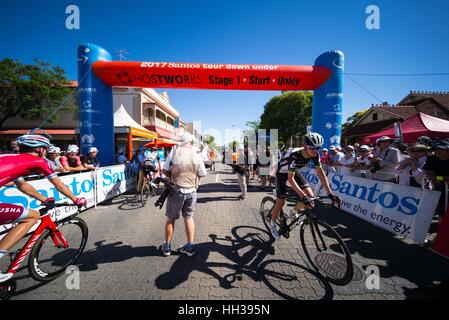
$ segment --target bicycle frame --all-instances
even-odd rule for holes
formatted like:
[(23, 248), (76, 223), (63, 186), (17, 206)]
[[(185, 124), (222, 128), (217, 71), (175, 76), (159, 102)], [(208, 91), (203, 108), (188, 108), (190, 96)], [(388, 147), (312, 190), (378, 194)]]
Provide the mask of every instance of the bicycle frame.
[[(310, 226), (313, 240), (318, 251), (322, 250), (317, 240), (316, 233), (319, 237), (323, 246), (323, 250), (327, 250), (327, 247), (321, 233), (319, 230), (317, 225), (315, 221), (316, 217), (313, 215), (312, 210), (314, 209), (306, 209), (301, 212), (299, 216), (292, 220), (289, 224), (285, 223), (285, 227), (287, 230), (287, 232), (291, 232), (298, 224), (298, 221), (302, 219), (300, 222), (301, 226), (305, 221), (309, 221)], [(313, 198), (321, 205), (323, 204), (319, 200), (325, 199), (329, 199), (328, 195), (327, 197), (317, 197)], [(290, 198), (289, 202), (298, 201), (298, 200), (294, 198)]]
[(58, 206), (67, 206), (67, 204), (61, 204), (57, 205), (52, 205), (49, 209), (45, 208), (44, 214), (39, 218), (41, 222), (37, 229), (33, 232), (31, 236), (16, 258), (12, 262), (6, 273), (11, 276), (8, 279), (12, 278), (28, 254), (34, 246), (36, 242), (42, 234), (46, 229), (50, 229), (52, 239), (56, 247), (60, 248), (61, 247), (68, 248), (69, 244), (60, 231), (57, 227), (55, 223), (51, 218), (51, 216), (48, 211)]

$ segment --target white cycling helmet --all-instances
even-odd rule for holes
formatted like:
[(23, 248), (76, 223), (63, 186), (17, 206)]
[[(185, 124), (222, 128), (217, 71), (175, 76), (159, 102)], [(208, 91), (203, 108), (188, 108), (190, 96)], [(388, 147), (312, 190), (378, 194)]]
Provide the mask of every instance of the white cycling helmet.
[(324, 141), (324, 138), (319, 134), (314, 132), (310, 132), (304, 136), (304, 143), (308, 146), (312, 147), (319, 148), (323, 145)]
[(48, 148), (51, 146), (50, 140), (47, 138), (41, 135), (35, 134), (26, 134), (17, 138), (16, 141), (19, 146), (21, 145), (33, 148), (37, 148), (41, 147)]
[(72, 145), (74, 144), (70, 145), (69, 145), (67, 149), (67, 153), (78, 153), (79, 149), (80, 148), (76, 145)]

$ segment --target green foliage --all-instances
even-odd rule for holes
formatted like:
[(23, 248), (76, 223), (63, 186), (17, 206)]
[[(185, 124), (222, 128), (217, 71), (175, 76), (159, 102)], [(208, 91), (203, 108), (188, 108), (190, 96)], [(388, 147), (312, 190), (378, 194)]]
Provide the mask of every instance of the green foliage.
[(300, 136), (306, 134), (306, 126), (311, 124), (312, 106), (312, 99), (313, 97), (311, 92), (284, 92), (280, 95), (274, 96), (264, 107), (264, 111), (261, 116), (260, 125), (260, 129), (278, 129), (279, 140), (283, 142), (289, 141), (290, 137)]
[(236, 140), (229, 142), (228, 145), (228, 150), (236, 150), (239, 144), (240, 143)]
[[(0, 128), (11, 117), (19, 116), (24, 119), (35, 119), (50, 113), (56, 108), (70, 92), (69, 86), (70, 82), (66, 79), (64, 70), (60, 67), (54, 66), (36, 59), (34, 65), (21, 64), (18, 60), (7, 59), (0, 61)], [(59, 110), (64, 111), (72, 109), (74, 101), (72, 100)], [(49, 121), (57, 121), (57, 115), (54, 115)]]
[(357, 112), (351, 116), (347, 118), (347, 122), (343, 124), (342, 128), (343, 130), (353, 125), (354, 124), (364, 116), (368, 110), (367, 108), (366, 110), (362, 110)]
[(203, 137), (203, 141), (211, 148), (217, 148), (216, 142), (215, 141), (215, 137), (211, 135), (206, 135)]

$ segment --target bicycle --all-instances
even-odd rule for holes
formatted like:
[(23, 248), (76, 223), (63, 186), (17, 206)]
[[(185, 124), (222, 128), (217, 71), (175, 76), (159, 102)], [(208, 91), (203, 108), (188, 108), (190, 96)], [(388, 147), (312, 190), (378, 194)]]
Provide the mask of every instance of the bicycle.
[(154, 179), (153, 181), (153, 176), (151, 172), (144, 172), (144, 176), (143, 178), (144, 180), (141, 192), (141, 200), (142, 206), (144, 206), (145, 207), (149, 199), (156, 196), (160, 193), (160, 190), (157, 182), (156, 184)]
[[(22, 249), (10, 254), (11, 263), (6, 273), (15, 274), (26, 257), (29, 254), (27, 265), (29, 273), (34, 280), (42, 282), (48, 282), (62, 275), (69, 266), (74, 264), (80, 257), (85, 247), (88, 237), (88, 228), (86, 222), (80, 218), (76, 217), (80, 212), (80, 208), (74, 204), (60, 203), (49, 203), (44, 205), (44, 208), (40, 209), (40, 224), (30, 237)], [(58, 207), (77, 207), (77, 213), (60, 221), (53, 221), (49, 211)], [(0, 284), (0, 299), (8, 299), (14, 294), (16, 287), (16, 280), (10, 279)]]
[[(285, 238), (288, 239), (292, 231), (298, 226), (300, 226), (300, 238), (301, 244), (307, 259), (315, 270), (321, 274), (330, 282), (337, 285), (345, 285), (352, 281), (353, 275), (353, 264), (351, 256), (347, 247), (338, 233), (329, 225), (316, 216), (315, 211), (333, 205), (324, 202), (330, 197), (318, 197), (312, 198), (316, 206), (312, 209), (308, 209), (304, 207), (304, 202), (295, 197), (289, 197), (286, 202), (295, 203), (295, 207), (291, 209), (290, 215), (285, 214), (282, 209), (276, 222), (279, 234)], [(275, 199), (267, 195), (261, 202), (260, 212), (263, 222), (271, 237), (270, 227), (271, 215), (271, 211), (275, 204)]]

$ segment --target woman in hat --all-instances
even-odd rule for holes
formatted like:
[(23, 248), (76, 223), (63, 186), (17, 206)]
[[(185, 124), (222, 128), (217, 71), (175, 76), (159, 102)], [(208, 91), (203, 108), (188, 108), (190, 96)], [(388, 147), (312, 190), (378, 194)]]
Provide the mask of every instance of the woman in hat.
[(341, 167), (340, 170), (340, 174), (349, 175), (351, 175), (351, 170), (353, 167), (355, 158), (354, 153), (354, 147), (350, 145), (345, 148), (344, 149), (344, 155), (340, 160), (339, 158), (339, 163)]

